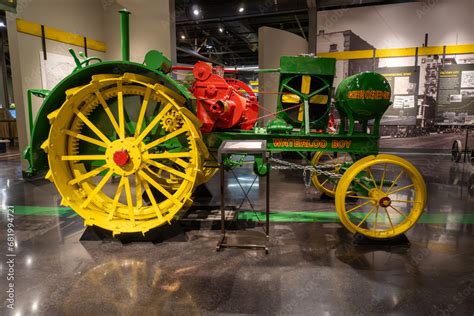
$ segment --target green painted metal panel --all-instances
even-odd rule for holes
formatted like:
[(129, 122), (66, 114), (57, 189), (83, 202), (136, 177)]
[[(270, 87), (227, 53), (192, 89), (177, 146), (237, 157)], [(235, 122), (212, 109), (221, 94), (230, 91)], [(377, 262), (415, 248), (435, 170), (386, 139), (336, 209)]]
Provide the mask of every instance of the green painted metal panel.
[(370, 154), (374, 154), (378, 152), (378, 137), (370, 135), (364, 134), (348, 136), (347, 135), (319, 134), (302, 135), (297, 133), (287, 134), (278, 134), (256, 133), (245, 131), (236, 131), (234, 132), (217, 132), (203, 135), (206, 144), (212, 152), (217, 150), (223, 140), (239, 140), (252, 139), (257, 140), (259, 139), (267, 141), (267, 149), (270, 151), (306, 151), (310, 152), (321, 151), (344, 152)]
[(327, 76), (334, 77), (335, 73), (336, 59), (332, 58), (326, 58), (310, 56), (304, 55), (306, 56), (282, 56), (280, 59), (280, 74), (306, 74), (310, 75), (315, 74), (323, 76)]
[(336, 91), (336, 107), (340, 113), (344, 113), (348, 116), (356, 120), (365, 119), (373, 119), (382, 116), (391, 104), (390, 98), (391, 94), (391, 88), (389, 82), (380, 74), (373, 72), (364, 72), (349, 77), (343, 80), (338, 87)]
[(146, 76), (155, 79), (160, 83), (176, 91), (185, 97), (188, 102), (188, 107), (195, 114), (195, 100), (191, 93), (183, 86), (178, 83), (162, 72), (142, 64), (131, 62), (112, 61), (96, 63), (78, 70), (74, 72), (59, 83), (49, 94), (43, 103), (37, 114), (29, 145), (24, 154), (24, 158), (29, 161), (29, 167), (25, 176), (33, 176), (48, 169), (47, 159), (46, 155), (40, 147), (44, 141), (48, 138), (50, 126), (47, 116), (62, 105), (65, 100), (67, 90), (79, 86), (87, 84), (90, 82), (93, 75), (102, 74), (121, 74), (129, 72)]

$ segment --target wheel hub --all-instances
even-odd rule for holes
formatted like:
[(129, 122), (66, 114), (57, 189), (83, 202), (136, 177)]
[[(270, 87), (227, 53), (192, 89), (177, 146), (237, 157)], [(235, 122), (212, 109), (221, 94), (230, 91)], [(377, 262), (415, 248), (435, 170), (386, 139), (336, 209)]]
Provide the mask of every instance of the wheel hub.
[(385, 193), (382, 191), (378, 189), (373, 189), (369, 192), (369, 196), (372, 200), (372, 204), (374, 205), (378, 205), (385, 208), (390, 206), (391, 204), (391, 200), (389, 196)]
[(130, 156), (128, 152), (129, 151), (123, 150), (119, 151), (116, 151), (113, 155), (113, 160), (119, 167), (123, 167), (129, 163), (130, 161)]
[(379, 204), (380, 206), (385, 208), (390, 206), (391, 204), (391, 199), (387, 196), (388, 197), (383, 197), (383, 198), (379, 200)]
[(118, 175), (127, 176), (135, 173), (141, 169), (142, 159), (141, 144), (137, 145), (134, 138), (125, 138), (127, 139), (113, 141), (108, 147), (106, 153), (106, 160), (110, 168)]

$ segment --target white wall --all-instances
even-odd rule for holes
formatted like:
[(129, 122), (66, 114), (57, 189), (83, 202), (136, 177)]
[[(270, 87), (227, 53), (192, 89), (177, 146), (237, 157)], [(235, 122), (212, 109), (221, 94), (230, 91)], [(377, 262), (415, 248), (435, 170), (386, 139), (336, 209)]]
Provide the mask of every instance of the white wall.
[[(88, 37), (105, 42), (108, 48), (106, 54), (89, 50), (89, 56), (93, 55), (106, 60), (121, 60), (119, 17), (118, 11), (124, 7), (133, 12), (130, 17), (131, 41), (131, 60), (142, 63), (147, 51), (154, 49), (162, 51), (166, 56), (170, 57), (170, 25), (169, 0), (45, 0), (18, 0), (18, 14), (7, 13), (7, 21), (14, 90), (14, 97), (17, 108), (17, 121), (19, 136), (20, 150), (25, 150), (29, 140), (28, 124), (25, 119), (27, 115), (27, 101), (26, 90), (34, 88), (42, 88), (40, 65), (40, 52), (42, 51), (41, 38), (17, 32), (15, 19), (19, 18)], [(83, 49), (54, 41), (46, 40), (47, 52), (57, 54), (70, 56), (68, 50), (71, 46), (77, 52)], [(35, 116), (41, 104), (41, 100), (35, 97), (33, 107)]]
[[(19, 0), (18, 5), (18, 14), (7, 13), (7, 26), (12, 66), (12, 76), (14, 88), (14, 98), (17, 109), (17, 121), (20, 149), (24, 150), (29, 140), (28, 124), (25, 119), (27, 115), (27, 101), (26, 90), (34, 88), (42, 88), (40, 65), (40, 53), (42, 49), (41, 38), (17, 32), (16, 27), (16, 18), (20, 18), (25, 20), (42, 24), (69, 32), (83, 35), (98, 40), (104, 41), (103, 24), (103, 8), (100, 1), (92, 0)], [(76, 51), (82, 51), (81, 48), (53, 41), (46, 40), (47, 52), (63, 55), (69, 55), (68, 49), (72, 46)], [(35, 98), (33, 106), (35, 116), (41, 104), (41, 100)], [(94, 55), (104, 58), (104, 54), (89, 50), (89, 55)]]
[(156, 50), (160, 51), (169, 58), (171, 58), (171, 44), (169, 0), (117, 0), (118, 4), (110, 5), (107, 9), (104, 16), (106, 37), (109, 48), (107, 55), (107, 59), (112, 60), (121, 60), (119, 18), (118, 10), (125, 8), (132, 12), (130, 16), (131, 60), (137, 62), (143, 62), (145, 54), (151, 50)]
[[(279, 68), (280, 64), (280, 57), (283, 55), (297, 55), (308, 52), (308, 43), (304, 38), (289, 32), (278, 29), (267, 27), (261, 27), (258, 34), (259, 38), (259, 68), (264, 69)], [(279, 83), (279, 73), (267, 73), (259, 75), (259, 91), (278, 91)], [(261, 94), (259, 97), (259, 103), (272, 112), (276, 112), (277, 100), (277, 94)], [(261, 116), (269, 112), (261, 112), (259, 115)], [(274, 118), (270, 117), (264, 120), (267, 121)]]
[(425, 33), (429, 33), (429, 46), (461, 44), (469, 44), (474, 43), (474, 20), (472, 16), (474, 12), (474, 0), (428, 0), (418, 2), (399, 4), (375, 6), (318, 12), (318, 31), (332, 32), (350, 30), (379, 49), (384, 48), (412, 47), (421, 46), (424, 41)]

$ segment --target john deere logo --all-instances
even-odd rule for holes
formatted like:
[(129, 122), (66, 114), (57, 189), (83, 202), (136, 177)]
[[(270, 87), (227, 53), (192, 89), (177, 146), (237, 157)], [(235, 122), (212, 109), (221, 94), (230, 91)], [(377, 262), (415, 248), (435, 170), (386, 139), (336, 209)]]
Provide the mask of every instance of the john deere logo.
[(386, 91), (376, 90), (354, 90), (348, 92), (348, 99), (357, 99), (376, 100), (390, 100), (390, 92)]

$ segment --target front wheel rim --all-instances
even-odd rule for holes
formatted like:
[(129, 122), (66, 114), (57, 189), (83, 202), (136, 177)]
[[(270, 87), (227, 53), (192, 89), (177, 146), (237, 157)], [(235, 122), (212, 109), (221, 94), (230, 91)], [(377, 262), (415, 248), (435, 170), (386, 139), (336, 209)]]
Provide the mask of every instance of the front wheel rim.
[[(358, 233), (371, 238), (382, 239), (395, 237), (407, 231), (417, 222), (423, 211), (426, 201), (426, 188), (422, 176), (412, 164), (402, 158), (391, 155), (379, 155), (367, 157), (359, 161), (349, 168), (341, 179), (336, 191), (336, 209), (343, 225), (353, 233)], [(347, 194), (347, 190), (356, 187), (355, 193)]]

